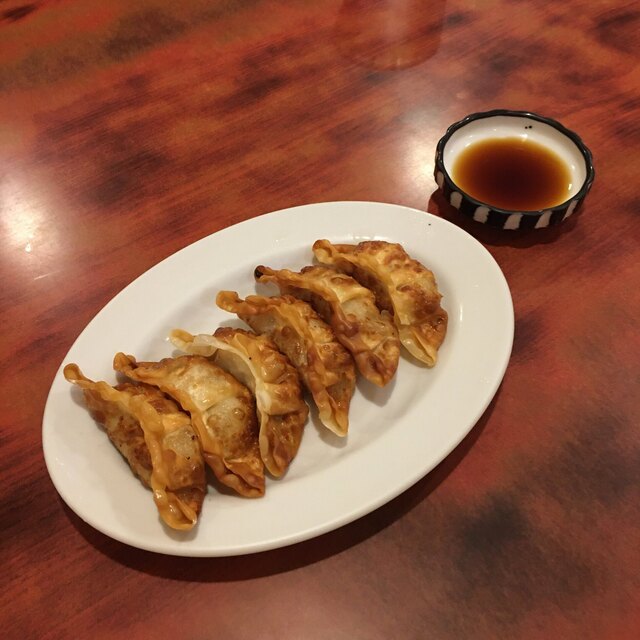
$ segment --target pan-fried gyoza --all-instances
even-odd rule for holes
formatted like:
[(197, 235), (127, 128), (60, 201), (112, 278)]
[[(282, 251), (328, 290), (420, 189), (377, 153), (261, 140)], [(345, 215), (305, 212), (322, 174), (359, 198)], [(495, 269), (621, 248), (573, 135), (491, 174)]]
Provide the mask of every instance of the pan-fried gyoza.
[(431, 367), (436, 364), (438, 350), (446, 335), (448, 316), (440, 303), (441, 297), (433, 273), (419, 262), (411, 258), (399, 244), (380, 241), (365, 241), (356, 245), (342, 244), (334, 245), (327, 240), (317, 240), (312, 247), (317, 260), (324, 264), (328, 264), (353, 277), (364, 286), (374, 292), (378, 307), (392, 314), (398, 330), (401, 342), (414, 357)]
[(190, 414), (201, 444), (204, 458), (219, 481), (246, 497), (258, 497), (263, 495), (265, 490), (264, 471), (258, 448), (258, 433), (254, 399), (247, 388), (207, 358), (196, 356), (184, 356), (164, 359), (159, 362), (138, 362), (132, 357), (119, 352), (114, 359), (114, 369), (135, 380), (153, 385), (172, 397)]
[(349, 430), (349, 411), (356, 384), (356, 371), (380, 388), (388, 384), (397, 372), (401, 343), (417, 360), (433, 368), (447, 331), (448, 319), (433, 272), (407, 254), (402, 245), (381, 241), (365, 241), (358, 244), (334, 244), (327, 240), (317, 240), (313, 245), (314, 256), (321, 265), (303, 267), (299, 272), (259, 266), (253, 271), (257, 282), (277, 285), (280, 296), (248, 295), (243, 299), (234, 291), (220, 291), (215, 299), (219, 307), (240, 317), (254, 332), (228, 327), (219, 328), (212, 334), (193, 335), (178, 328), (170, 333), (171, 343), (188, 355), (151, 362), (138, 362), (132, 357), (118, 352), (113, 361), (114, 369), (133, 380), (113, 386), (87, 379), (75, 364), (65, 366), (64, 377), (82, 389), (87, 407), (144, 485), (151, 487), (161, 520), (174, 529), (191, 530), (197, 521), (206, 491), (205, 462), (219, 481), (247, 498), (265, 495), (265, 467), (275, 479), (283, 476), (298, 453), (309, 410), (301, 394), (303, 384), (313, 397), (321, 423), (338, 436), (346, 436)]
[(331, 329), (308, 304), (291, 296), (271, 297), (252, 295), (243, 300), (233, 291), (220, 291), (216, 299), (217, 305), (224, 310), (235, 313), (257, 333), (268, 336), (282, 353), (286, 355), (297, 370), (317, 405), (320, 419), (324, 425), (339, 436), (346, 436), (348, 429), (348, 415), (351, 398), (355, 389), (356, 375), (354, 361), (349, 353), (336, 339)]
[(289, 294), (308, 302), (331, 327), (337, 338), (351, 353), (361, 374), (368, 380), (379, 386), (385, 386), (396, 372), (399, 358), (400, 344), (396, 328), (389, 314), (380, 312), (376, 306), (373, 293), (348, 276), (326, 267), (318, 266), (308, 266), (297, 272), (286, 269), (276, 270), (259, 265), (255, 270), (255, 277), (258, 282), (277, 284), (283, 294)]
[(72, 363), (65, 366), (64, 371), (65, 378), (82, 389), (87, 408), (96, 421), (103, 425), (110, 440), (127, 461), (132, 470), (146, 486), (152, 489), (155, 502), (162, 520), (170, 527), (180, 530), (189, 530), (195, 525), (202, 506), (206, 489), (204, 464), (197, 438), (188, 415), (156, 388), (141, 384), (123, 383), (113, 387), (105, 382), (95, 382), (84, 376), (77, 365)]
[(214, 335), (203, 335), (194, 336), (183, 330), (172, 330), (170, 337), (175, 346), (188, 353), (211, 357), (216, 364), (240, 380), (254, 393), (260, 420), (259, 439), (260, 452), (266, 468), (276, 477), (282, 476), (297, 453), (308, 414), (308, 407), (304, 401), (297, 372), (288, 360), (267, 337), (258, 335), (239, 329), (226, 327), (217, 329)]

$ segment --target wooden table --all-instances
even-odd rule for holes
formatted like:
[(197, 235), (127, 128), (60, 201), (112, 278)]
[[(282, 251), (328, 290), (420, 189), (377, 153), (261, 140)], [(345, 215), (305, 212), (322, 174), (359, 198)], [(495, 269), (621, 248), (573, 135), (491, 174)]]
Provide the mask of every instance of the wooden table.
[[(0, 155), (2, 383), (1, 511), (3, 582), (0, 617), (3, 638), (290, 638), (294, 639), (483, 638), (637, 638), (640, 633), (639, 396), (640, 232), (640, 11), (632, 1), (387, 0), (192, 1), (4, 0), (0, 5)], [(84, 524), (59, 498), (46, 472), (41, 447), (41, 415), (54, 374), (76, 336), (105, 303), (134, 278), (176, 250), (238, 221), (292, 205), (331, 200), (388, 201), (428, 210), (458, 223), (483, 242), (507, 275), (516, 308), (516, 337), (510, 365), (497, 396), (469, 436), (439, 467), (391, 503), (342, 529), (288, 548), (236, 558), (185, 559), (144, 552), (113, 541)], [(523, 234), (493, 231), (464, 221), (438, 195), (432, 175), (435, 143), (448, 124), (471, 112), (498, 107), (531, 110), (556, 118), (579, 133), (594, 153), (597, 179), (583, 210), (558, 228)]]

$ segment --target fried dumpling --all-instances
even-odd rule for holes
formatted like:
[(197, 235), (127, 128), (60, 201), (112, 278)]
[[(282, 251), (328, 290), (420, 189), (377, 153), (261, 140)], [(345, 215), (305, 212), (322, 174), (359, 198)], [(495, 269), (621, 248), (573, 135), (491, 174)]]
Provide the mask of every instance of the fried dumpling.
[(277, 477), (281, 477), (298, 451), (308, 413), (308, 408), (302, 397), (302, 392), (297, 372), (288, 360), (267, 337), (256, 335), (245, 330), (224, 327), (216, 330), (214, 334), (193, 336), (186, 331), (176, 330), (171, 332), (170, 339), (176, 347), (188, 353), (211, 357), (215, 363), (240, 380), (254, 393), (260, 422), (259, 437), (260, 454), (269, 472)]
[(365, 241), (356, 245), (342, 244), (334, 245), (327, 240), (317, 240), (313, 246), (313, 252), (319, 262), (330, 265), (351, 276), (375, 294), (378, 307), (393, 314), (401, 342), (414, 357), (431, 367), (436, 364), (438, 350), (446, 335), (448, 316), (440, 304), (441, 296), (433, 273), (408, 255), (400, 244), (378, 241)]
[(286, 355), (295, 367), (318, 407), (319, 417), (324, 426), (340, 436), (346, 436), (348, 429), (348, 415), (351, 398), (355, 389), (356, 376), (353, 358), (337, 340), (331, 329), (308, 304), (291, 296), (271, 297), (252, 295), (242, 301), (234, 291), (220, 291), (216, 299), (217, 305), (225, 310), (236, 314), (257, 333), (268, 336), (282, 353)]
[(277, 284), (283, 294), (290, 294), (311, 304), (318, 313), (332, 328), (337, 338), (351, 353), (361, 374), (368, 380), (379, 386), (385, 386), (394, 375), (398, 365), (400, 345), (396, 328), (390, 316), (376, 307), (373, 293), (348, 276), (326, 267), (309, 265), (297, 273), (287, 269), (275, 270), (260, 265), (255, 271), (256, 281)]
[(105, 382), (94, 382), (84, 376), (76, 364), (67, 364), (64, 369), (65, 378), (82, 389), (87, 407), (96, 421), (103, 425), (109, 438), (126, 460), (134, 473), (140, 478), (144, 485), (152, 489), (155, 502), (162, 520), (170, 527), (180, 530), (189, 530), (195, 525), (203, 503), (206, 487), (204, 464), (198, 441), (189, 416), (157, 389), (151, 386), (125, 383), (113, 387)]
[(175, 399), (190, 415), (199, 439), (205, 461), (209, 464), (218, 480), (246, 497), (258, 497), (264, 494), (265, 482), (263, 465), (259, 455), (257, 422), (254, 401), (249, 391), (233, 377), (205, 357), (189, 356), (163, 359), (159, 362), (138, 362), (132, 357), (119, 352), (114, 359), (114, 369), (137, 381), (144, 382), (155, 386)]

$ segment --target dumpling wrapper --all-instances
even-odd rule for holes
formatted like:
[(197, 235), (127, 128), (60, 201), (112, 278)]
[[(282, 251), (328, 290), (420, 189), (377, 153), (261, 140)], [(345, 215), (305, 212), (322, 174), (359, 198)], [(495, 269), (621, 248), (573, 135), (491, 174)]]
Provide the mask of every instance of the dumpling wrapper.
[(154, 387), (124, 383), (113, 387), (105, 382), (95, 382), (85, 377), (77, 365), (72, 363), (65, 366), (64, 371), (65, 378), (82, 389), (86, 404), (93, 418), (104, 427), (110, 440), (127, 461), (134, 474), (138, 476), (144, 485), (151, 488), (156, 506), (163, 521), (174, 530), (189, 530), (195, 525), (202, 506), (206, 490), (205, 468), (198, 440), (189, 417), (171, 400)]
[(431, 367), (436, 364), (438, 350), (447, 334), (448, 313), (440, 306), (441, 296), (433, 273), (423, 265), (409, 256), (400, 244), (378, 241), (365, 241), (356, 245), (340, 244), (334, 245), (327, 240), (317, 240), (313, 246), (313, 252), (319, 262), (330, 265), (351, 276), (374, 293), (378, 307), (393, 314), (401, 342), (414, 357)]
[(188, 353), (211, 357), (216, 364), (237, 378), (254, 393), (260, 422), (259, 443), (261, 457), (270, 473), (277, 477), (282, 476), (297, 453), (302, 437), (305, 422), (308, 416), (308, 407), (304, 401), (297, 372), (287, 359), (268, 338), (240, 329), (221, 327), (212, 335), (203, 334), (194, 336), (185, 331), (177, 329), (171, 332), (170, 339), (176, 347)]
[(159, 362), (138, 362), (132, 357), (119, 352), (114, 359), (114, 369), (135, 380), (155, 386), (175, 399), (190, 415), (201, 445), (203, 456), (219, 481), (245, 497), (261, 497), (265, 491), (264, 470), (258, 447), (258, 433), (254, 399), (247, 388), (207, 358), (194, 356), (184, 356), (164, 359)]
[(354, 361), (351, 355), (337, 340), (331, 329), (308, 304), (291, 296), (271, 297), (252, 295), (242, 301), (234, 291), (220, 291), (215, 299), (220, 308), (235, 314), (259, 334), (268, 336), (282, 353), (286, 355), (297, 370), (317, 405), (321, 423), (340, 437), (347, 435), (349, 422), (348, 415), (351, 398), (355, 390), (356, 376)]
[(400, 346), (397, 330), (389, 314), (382, 312), (376, 307), (374, 294), (351, 277), (324, 266), (307, 266), (298, 273), (286, 269), (276, 270), (263, 266), (258, 266), (255, 271), (256, 281), (276, 284), (283, 294), (289, 294), (308, 302), (331, 327), (340, 343), (350, 351), (360, 372), (366, 379), (380, 387), (384, 386), (393, 378), (398, 366)]

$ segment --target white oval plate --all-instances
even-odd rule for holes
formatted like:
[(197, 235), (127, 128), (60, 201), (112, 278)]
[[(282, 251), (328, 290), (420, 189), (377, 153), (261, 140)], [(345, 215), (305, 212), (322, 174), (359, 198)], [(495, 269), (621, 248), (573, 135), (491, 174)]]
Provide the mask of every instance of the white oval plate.
[(172, 255), (136, 279), (104, 307), (79, 336), (62, 363), (76, 362), (91, 379), (116, 382), (111, 366), (113, 355), (120, 350), (147, 361), (169, 356), (174, 352), (165, 336), (177, 326), (193, 332), (212, 332), (221, 323), (241, 325), (214, 305), (218, 289), (235, 289), (242, 297), (256, 291), (252, 271), (257, 264), (298, 269), (312, 261), (311, 244), (320, 237), (343, 243), (378, 238), (402, 243), (408, 253), (435, 271), (450, 325), (437, 366), (429, 371), (402, 358), (395, 380), (382, 390), (360, 380), (351, 406), (349, 438), (341, 440), (318, 425), (314, 416), (307, 425), (300, 450), (284, 479), (267, 481), (266, 497), (254, 500), (221, 494), (210, 486), (197, 527), (191, 532), (174, 532), (161, 524), (150, 492), (137, 480), (64, 379), (61, 366), (53, 381), (43, 417), (43, 448), (48, 471), (61, 497), (80, 518), (110, 537), (142, 549), (180, 556), (225, 556), (257, 552), (288, 545), (325, 533), (371, 512), (415, 483), (449, 454), (477, 422), (497, 390), (508, 363), (512, 345), (514, 318), (510, 291), (500, 268), (483, 246), (457, 226), (424, 212), (386, 203), (338, 202), (301, 206), (260, 216), (213, 234)]

